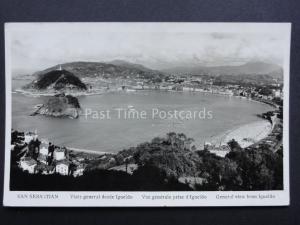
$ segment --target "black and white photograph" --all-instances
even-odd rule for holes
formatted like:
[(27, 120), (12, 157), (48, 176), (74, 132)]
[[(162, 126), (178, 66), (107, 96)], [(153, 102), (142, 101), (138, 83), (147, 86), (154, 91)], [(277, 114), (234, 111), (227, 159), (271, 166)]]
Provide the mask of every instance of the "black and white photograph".
[(290, 23), (5, 23), (6, 100), (6, 135), (4, 205), (13, 206), (204, 206), (245, 205), (289, 205), (289, 143), (288, 136), (290, 27)]

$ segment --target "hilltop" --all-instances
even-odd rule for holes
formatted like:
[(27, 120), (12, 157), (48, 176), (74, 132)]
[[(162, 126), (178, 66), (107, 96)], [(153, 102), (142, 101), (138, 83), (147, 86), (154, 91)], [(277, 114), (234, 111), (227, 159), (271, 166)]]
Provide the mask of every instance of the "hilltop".
[(57, 65), (35, 73), (34, 75), (38, 75), (38, 76), (46, 74), (51, 71), (56, 70), (60, 67), (65, 68), (63, 69), (71, 72), (71, 73), (80, 78), (85, 78), (87, 77), (92, 78), (101, 76), (105, 78), (133, 78), (156, 79), (160, 79), (165, 76), (162, 72), (150, 69), (138, 64), (134, 64), (119, 60), (117, 60), (110, 62), (106, 63), (102, 62), (73, 62)]
[(24, 88), (31, 88), (39, 90), (51, 89), (60, 91), (66, 89), (71, 89), (86, 90), (87, 88), (85, 84), (76, 76), (73, 73), (66, 70), (50, 70), (48, 73), (48, 71), (42, 74), (39, 74), (37, 79), (36, 79)]

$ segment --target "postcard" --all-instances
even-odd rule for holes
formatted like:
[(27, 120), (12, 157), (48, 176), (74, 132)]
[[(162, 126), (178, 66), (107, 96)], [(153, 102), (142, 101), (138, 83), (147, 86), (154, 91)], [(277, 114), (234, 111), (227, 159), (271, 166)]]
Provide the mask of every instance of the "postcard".
[(167, 23), (87, 22), (81, 23), (5, 23), (6, 118), (4, 206), (112, 207), (179, 206), (278, 206), (289, 205), (289, 71), (291, 23)]

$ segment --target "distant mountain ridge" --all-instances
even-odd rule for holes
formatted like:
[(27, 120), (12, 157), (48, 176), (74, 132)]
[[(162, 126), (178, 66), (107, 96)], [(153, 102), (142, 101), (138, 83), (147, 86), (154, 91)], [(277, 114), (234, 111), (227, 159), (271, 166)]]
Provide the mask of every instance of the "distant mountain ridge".
[(236, 66), (214, 66), (210, 67), (206, 66), (202, 66), (180, 67), (176, 67), (163, 70), (164, 72), (176, 74), (185, 74), (185, 73), (193, 75), (200, 75), (204, 73), (217, 76), (220, 75), (249, 75), (253, 74), (260, 75), (269, 75), (275, 78), (282, 78), (283, 74), (283, 69), (279, 66), (274, 64), (262, 62), (249, 62), (244, 64)]
[(107, 63), (112, 64), (118, 66), (122, 66), (130, 68), (130, 67), (133, 68), (134, 68), (147, 71), (155, 71), (151, 69), (144, 66), (144, 65), (133, 63), (123, 60), (114, 60)]

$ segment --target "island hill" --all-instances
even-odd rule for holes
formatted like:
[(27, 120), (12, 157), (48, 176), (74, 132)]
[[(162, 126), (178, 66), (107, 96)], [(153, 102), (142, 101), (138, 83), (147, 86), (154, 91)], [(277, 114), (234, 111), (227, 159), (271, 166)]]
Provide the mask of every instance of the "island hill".
[(32, 89), (38, 91), (63, 91), (72, 90), (83, 91), (87, 90), (87, 86), (76, 76), (72, 73), (68, 71), (61, 68), (54, 70), (38, 75), (38, 78), (33, 81), (29, 84), (24, 87), (26, 89)]
[(157, 80), (158, 81), (165, 77), (165, 73), (155, 70), (151, 69), (139, 64), (136, 64), (121, 60), (115, 60), (110, 62), (71, 62), (53, 66), (42, 71), (39, 71), (33, 74), (35, 76), (42, 76), (52, 71), (59, 70), (62, 68), (70, 72), (74, 75), (80, 78), (95, 78), (99, 77), (108, 78), (124, 78), (131, 79), (136, 78), (153, 80), (153, 81)]
[[(31, 95), (43, 95), (50, 96), (58, 93), (63, 90), (66, 93), (75, 96), (83, 95), (102, 94), (108, 91), (125, 91), (148, 90), (187, 91), (218, 93), (232, 95), (240, 95), (246, 92), (252, 92), (254, 87), (258, 93), (263, 86), (273, 90), (282, 88), (283, 69), (279, 66), (261, 62), (250, 62), (240, 66), (198, 67), (193, 70), (189, 70), (186, 68), (174, 68), (171, 70), (164, 70), (160, 71), (151, 69), (139, 64), (132, 63), (121, 60), (115, 60), (110, 62), (71, 62), (53, 66), (44, 70), (32, 74), (34, 80), (19, 91)], [(280, 93), (275, 94), (280, 96)]]
[[(100, 75), (108, 76), (119, 77), (126, 79), (131, 78), (158, 79), (162, 74), (137, 64), (126, 64), (126, 62), (120, 61), (114, 61), (116, 65), (108, 63), (77, 62), (58, 65), (33, 74), (35, 78), (33, 81), (23, 87), (24, 93), (35, 95), (52, 96), (44, 103), (37, 106), (39, 108), (31, 115), (36, 115), (38, 114), (57, 117), (63, 117), (78, 118), (80, 111), (80, 105), (78, 99), (74, 96), (102, 93), (103, 90), (108, 90), (105, 86), (107, 82), (99, 81), (98, 85), (94, 83)], [(87, 78), (91, 78), (88, 83), (82, 81)]]
[(80, 113), (81, 109), (78, 99), (75, 97), (70, 95), (66, 95), (62, 93), (49, 98), (45, 103), (38, 106), (38, 109), (31, 115), (37, 115), (37, 114), (56, 117), (61, 117), (78, 118)]
[(45, 72), (45, 73), (38, 75), (36, 79), (24, 87), (24, 89), (31, 93), (39, 94), (43, 95), (50, 96), (45, 102), (35, 107), (38, 109), (31, 115), (37, 115), (37, 114), (56, 117), (63, 117), (78, 118), (81, 108), (78, 99), (71, 94), (76, 94), (87, 90), (87, 86), (76, 76), (72, 73), (68, 71), (61, 68), (61, 65), (58, 69)]
[(32, 76), (34, 80), (17, 91), (28, 95), (41, 96), (52, 96), (63, 91), (67, 94), (75, 96), (97, 94), (101, 94), (109, 90), (114, 91), (136, 86), (136, 82), (148, 83), (154, 86), (162, 82), (166, 76), (165, 74), (159, 71), (150, 69), (142, 65), (130, 63), (120, 60), (115, 60), (115, 61), (103, 63), (104, 62), (73, 62), (56, 65), (41, 71), (36, 72), (30, 76)]

